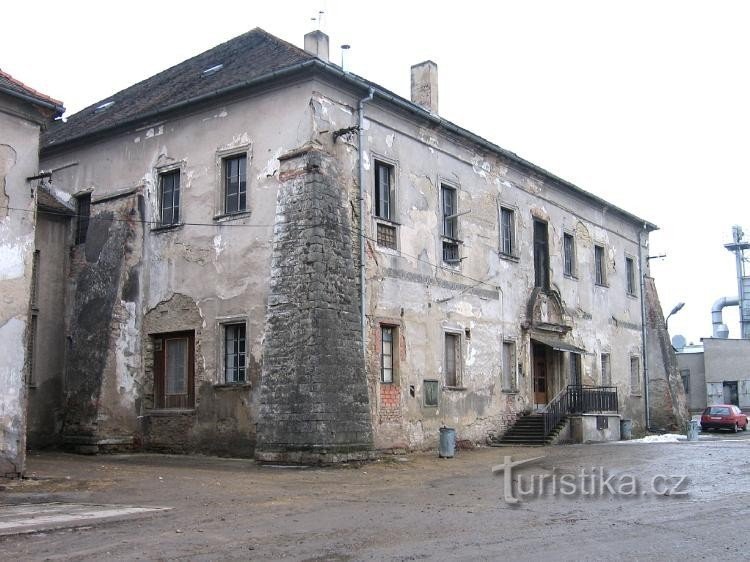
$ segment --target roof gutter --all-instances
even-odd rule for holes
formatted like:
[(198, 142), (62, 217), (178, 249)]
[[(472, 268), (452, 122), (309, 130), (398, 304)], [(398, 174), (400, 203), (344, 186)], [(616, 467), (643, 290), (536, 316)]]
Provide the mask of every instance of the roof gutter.
[(55, 111), (55, 115), (56, 117), (62, 114), (65, 110), (64, 106), (56, 104), (33, 97), (8, 88), (0, 87), (0, 92), (5, 94), (42, 107)]

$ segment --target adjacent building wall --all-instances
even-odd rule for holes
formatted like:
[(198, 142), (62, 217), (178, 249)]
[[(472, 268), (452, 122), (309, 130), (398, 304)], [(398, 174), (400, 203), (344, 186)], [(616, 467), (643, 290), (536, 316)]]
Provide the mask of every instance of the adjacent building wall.
[(683, 353), (677, 352), (677, 358), (678, 368), (681, 378), (684, 371), (688, 370), (688, 392), (686, 392), (688, 403), (688, 408), (691, 413), (700, 413), (707, 405), (705, 361), (703, 352), (693, 352)]
[(707, 405), (719, 404), (727, 402), (724, 392), (724, 382), (737, 382), (739, 406), (744, 409), (750, 408), (750, 364), (748, 360), (750, 356), (750, 340), (742, 339), (731, 339), (703, 338), (704, 349), (705, 375)]
[(14, 476), (23, 474), (25, 465), (27, 384), (29, 364), (29, 313), (34, 249), (35, 209), (34, 185), (26, 180), (38, 173), (38, 154), (40, 129), (44, 119), (31, 105), (0, 94), (0, 475)]

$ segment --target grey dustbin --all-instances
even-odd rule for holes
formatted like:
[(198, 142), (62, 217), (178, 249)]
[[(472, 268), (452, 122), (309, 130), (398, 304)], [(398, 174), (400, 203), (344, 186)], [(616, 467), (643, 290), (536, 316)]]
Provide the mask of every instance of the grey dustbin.
[(632, 419), (620, 419), (620, 436), (621, 440), (632, 440)]
[(456, 437), (455, 429), (447, 427), (440, 427), (439, 452), (439, 458), (453, 458), (455, 453)]
[(698, 420), (689, 420), (686, 425), (686, 435), (688, 441), (695, 441), (699, 440), (700, 424)]

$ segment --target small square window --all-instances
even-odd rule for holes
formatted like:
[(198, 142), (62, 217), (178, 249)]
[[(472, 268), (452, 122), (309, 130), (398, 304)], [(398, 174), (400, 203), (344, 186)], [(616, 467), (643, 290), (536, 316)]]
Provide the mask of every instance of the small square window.
[(438, 407), (439, 391), (439, 382), (436, 380), (423, 380), (424, 394), (424, 405), (428, 407)]
[(224, 325), (224, 361), (225, 383), (242, 383), (246, 382), (246, 327), (245, 323), (237, 323)]
[(456, 264), (460, 263), (459, 246), (457, 242), (449, 241), (443, 241), (442, 248), (443, 246), (443, 261), (450, 264)]
[(222, 161), (223, 173), (224, 205), (224, 212), (227, 214), (243, 212), (247, 210), (247, 180), (246, 176), (247, 156), (243, 154), (224, 158)]
[(397, 248), (396, 233), (396, 228), (395, 226), (378, 222), (376, 227), (377, 243), (380, 246), (395, 249)]
[(563, 272), (565, 276), (574, 277), (576, 273), (575, 266), (575, 240), (573, 235), (569, 233), (563, 233), (563, 255), (564, 264)]
[(166, 226), (179, 224), (180, 218), (179, 205), (180, 207), (180, 170), (174, 170), (159, 175), (159, 189), (160, 223), (161, 226)]
[(604, 247), (600, 245), (595, 245), (594, 248), (595, 274), (595, 283), (602, 286), (606, 286), (606, 268)]

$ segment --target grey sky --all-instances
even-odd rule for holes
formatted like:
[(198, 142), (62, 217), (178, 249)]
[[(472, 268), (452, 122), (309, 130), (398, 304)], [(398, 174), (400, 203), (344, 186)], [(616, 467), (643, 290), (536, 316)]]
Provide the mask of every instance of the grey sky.
[[(668, 253), (667, 259), (651, 261), (663, 306), (667, 311), (680, 300), (687, 306), (670, 320), (671, 334), (682, 333), (692, 342), (711, 333), (710, 306), (718, 297), (737, 295), (733, 256), (721, 246), (730, 240), (733, 223), (750, 228), (746, 215), (750, 199), (744, 167), (749, 150), (750, 110), (750, 76), (746, 69), (750, 43), (750, 3), (735, 1), (561, 1), (365, 2), (346, 1), (200, 2), (65, 3), (45, 1), (6, 4), (0, 36), (0, 68), (31, 86), (63, 101), (71, 113), (257, 25), (301, 47), (303, 34), (317, 26), (309, 19), (324, 9), (322, 27), (331, 37), (331, 59), (340, 63), (340, 44), (351, 43), (345, 67), (409, 98), (409, 65), (431, 58), (439, 65), (441, 115), (661, 227), (652, 237), (651, 254)], [(736, 309), (725, 310), (731, 337), (739, 337)]]

